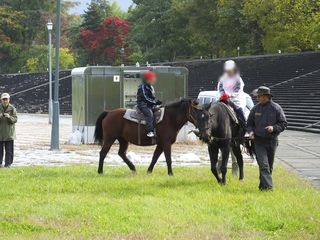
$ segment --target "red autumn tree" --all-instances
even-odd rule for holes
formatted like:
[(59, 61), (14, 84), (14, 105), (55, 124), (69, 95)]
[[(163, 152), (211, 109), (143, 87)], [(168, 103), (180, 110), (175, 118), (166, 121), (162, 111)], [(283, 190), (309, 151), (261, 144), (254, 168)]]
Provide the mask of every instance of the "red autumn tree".
[(85, 29), (80, 32), (81, 41), (84, 47), (88, 52), (91, 60), (90, 64), (104, 64), (113, 65), (118, 64), (123, 61), (125, 61), (126, 56), (129, 49), (127, 49), (127, 39), (130, 28), (128, 21), (121, 19), (118, 17), (107, 17), (96, 30), (89, 30)]

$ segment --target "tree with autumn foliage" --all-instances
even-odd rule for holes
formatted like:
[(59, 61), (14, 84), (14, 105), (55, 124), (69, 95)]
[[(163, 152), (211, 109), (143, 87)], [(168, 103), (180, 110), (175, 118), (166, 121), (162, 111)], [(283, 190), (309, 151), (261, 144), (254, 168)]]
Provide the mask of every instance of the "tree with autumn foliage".
[(95, 65), (99, 64), (110, 65), (116, 65), (126, 60), (129, 50), (127, 44), (127, 39), (130, 28), (128, 21), (115, 16), (109, 16), (104, 20), (96, 30), (83, 29), (80, 33), (81, 41), (84, 48), (88, 51), (89, 55), (89, 64)]

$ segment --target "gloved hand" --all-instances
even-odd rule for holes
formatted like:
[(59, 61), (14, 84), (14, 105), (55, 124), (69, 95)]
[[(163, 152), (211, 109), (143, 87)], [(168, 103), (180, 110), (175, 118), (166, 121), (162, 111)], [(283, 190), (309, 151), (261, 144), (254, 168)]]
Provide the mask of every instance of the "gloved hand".
[(162, 102), (158, 100), (156, 103), (156, 105), (162, 105)]
[(9, 117), (10, 117), (9, 113), (4, 113), (3, 116), (8, 118)]

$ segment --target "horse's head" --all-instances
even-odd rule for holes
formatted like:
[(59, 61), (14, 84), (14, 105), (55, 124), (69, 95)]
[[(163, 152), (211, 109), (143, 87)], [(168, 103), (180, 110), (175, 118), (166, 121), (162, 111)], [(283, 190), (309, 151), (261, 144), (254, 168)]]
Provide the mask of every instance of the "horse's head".
[(210, 133), (210, 125), (209, 127), (210, 116), (208, 111), (202, 108), (197, 100), (190, 100), (189, 103), (189, 108), (188, 121), (189, 121), (194, 124), (194, 126), (200, 131), (193, 131), (197, 137), (198, 136), (201, 139), (205, 141), (209, 139)]

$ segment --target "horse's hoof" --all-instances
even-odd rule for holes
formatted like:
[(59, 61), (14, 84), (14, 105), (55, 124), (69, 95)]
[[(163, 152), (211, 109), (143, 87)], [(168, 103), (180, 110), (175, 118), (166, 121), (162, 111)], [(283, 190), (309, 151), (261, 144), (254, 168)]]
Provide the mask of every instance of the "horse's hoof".
[(152, 174), (153, 172), (153, 170), (149, 170), (148, 168), (147, 173), (148, 174)]
[(226, 181), (223, 181), (221, 178), (219, 181), (218, 179), (218, 183), (222, 186), (225, 186), (226, 185)]
[(98, 170), (98, 174), (103, 174), (103, 170)]
[(172, 173), (168, 173), (168, 176), (173, 177), (175, 175)]

